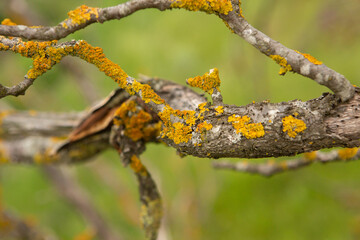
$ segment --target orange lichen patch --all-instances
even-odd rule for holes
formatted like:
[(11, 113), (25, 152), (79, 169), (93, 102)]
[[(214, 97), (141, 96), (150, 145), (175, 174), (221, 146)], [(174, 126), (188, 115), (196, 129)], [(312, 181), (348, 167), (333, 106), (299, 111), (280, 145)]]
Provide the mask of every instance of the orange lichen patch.
[(219, 106), (215, 108), (216, 114), (217, 115), (219, 115), (223, 113), (224, 111), (223, 106)]
[(94, 239), (95, 235), (95, 232), (94, 231), (90, 229), (86, 229), (86, 230), (82, 232), (75, 236), (73, 240), (90, 240)]
[(157, 123), (145, 126), (142, 131), (144, 140), (146, 141), (150, 141), (149, 140), (160, 135), (161, 128), (162, 126), (162, 122), (157, 122)]
[(3, 25), (13, 26), (18, 25), (16, 23), (12, 22), (9, 18), (5, 18), (1, 23)]
[(165, 133), (168, 138), (173, 140), (175, 144), (186, 143), (190, 140), (192, 136), (191, 134), (192, 130), (190, 126), (184, 124), (179, 122), (175, 122), (177, 123), (172, 124), (172, 128), (168, 129), (169, 130)]
[[(173, 140), (175, 144), (186, 143), (191, 139), (192, 135), (191, 136), (192, 131), (191, 127), (195, 122), (197, 118), (195, 118), (195, 111), (181, 111), (172, 109), (169, 105), (166, 104), (162, 112), (161, 111), (158, 115), (164, 123), (163, 130), (160, 132), (162, 138), (167, 137)], [(171, 116), (178, 118), (180, 122), (182, 120), (186, 122), (186, 124), (179, 122), (171, 123)]]
[(217, 68), (216, 68), (209, 70), (209, 73), (206, 73), (202, 76), (198, 76), (194, 78), (191, 78), (187, 79), (187, 83), (191, 86), (193, 87), (197, 87), (211, 94), (213, 93), (213, 89), (216, 88), (219, 92), (219, 87), (221, 82), (219, 77), (219, 73)]
[(58, 42), (56, 41), (49, 41), (39, 42), (30, 41), (26, 42), (21, 42), (16, 46), (14, 46), (11, 50), (22, 55), (22, 56), (30, 58), (33, 60), (33, 67), (28, 71), (27, 76), (30, 78), (34, 79), (51, 69), (53, 65), (57, 63), (65, 56), (69, 54), (69, 49), (61, 48), (53, 46)]
[(339, 158), (343, 160), (347, 160), (353, 158), (357, 153), (359, 149), (359, 148), (354, 147), (356, 148), (347, 148), (338, 150), (338, 154)]
[(233, 10), (232, 5), (230, 0), (175, 0), (171, 5), (172, 8), (183, 8), (192, 11), (203, 11), (210, 14), (213, 13), (219, 13), (227, 15), (229, 12)]
[(317, 151), (313, 151), (311, 152), (307, 152), (303, 154), (304, 158), (308, 160), (313, 161), (316, 159), (317, 155)]
[(198, 131), (202, 132), (211, 130), (213, 126), (205, 121), (197, 125), (196, 131)]
[(233, 127), (236, 129), (236, 133), (242, 133), (246, 138), (250, 139), (257, 138), (261, 137), (265, 135), (264, 126), (260, 123), (249, 123), (251, 119), (247, 116), (245, 116), (241, 117), (234, 114), (232, 116), (228, 117), (228, 122), (232, 122)]
[(281, 68), (279, 72), (279, 75), (285, 75), (287, 71), (292, 71), (292, 69), (291, 65), (288, 64), (286, 59), (285, 58), (278, 55), (270, 55), (269, 57), (271, 58), (277, 63), (281, 66)]
[(132, 155), (131, 159), (130, 166), (133, 170), (135, 173), (139, 173), (144, 176), (148, 175), (147, 174), (147, 171), (143, 164), (142, 164), (140, 160), (136, 155)]
[(181, 111), (181, 114), (183, 118), (189, 126), (193, 126), (194, 125), (197, 118), (195, 117), (195, 113), (197, 112), (190, 110), (183, 110), (185, 111)]
[(201, 120), (201, 122), (204, 118), (204, 116), (203, 116), (205, 112), (210, 111), (209, 109), (205, 107), (207, 104), (207, 102), (203, 102), (205, 103), (202, 103), (198, 105), (199, 113), (197, 117), (197, 119)]
[(83, 5), (79, 7), (72, 11), (68, 12), (69, 19), (70, 19), (72, 24), (79, 24), (77, 25), (84, 23), (89, 20), (90, 20), (91, 16), (91, 15), (95, 15), (96, 18), (98, 18), (98, 8), (91, 7), (85, 6), (87, 5)]
[(125, 128), (125, 135), (129, 137), (134, 141), (137, 141), (141, 139), (150, 138), (150, 133), (157, 133), (159, 129), (154, 129), (154, 127), (149, 127), (151, 128), (146, 129), (146, 135), (144, 132), (145, 128), (146, 128), (148, 123), (153, 119), (151, 115), (143, 110), (139, 107), (136, 107), (136, 101), (126, 101), (117, 109), (114, 115), (114, 124), (119, 125), (123, 124)]
[(71, 54), (77, 56), (86, 61), (90, 63), (95, 65), (100, 71), (105, 73), (108, 76), (112, 78), (115, 82), (119, 84), (120, 87), (124, 89), (131, 94), (135, 94), (131, 86), (127, 86), (127, 82), (126, 80), (128, 76), (118, 65), (114, 63), (106, 57), (101, 48), (92, 46), (85, 41), (81, 41), (75, 45)]
[(296, 50), (294, 51), (302, 55), (309, 61), (314, 64), (319, 65), (323, 64), (323, 62), (318, 60), (314, 57), (309, 54), (299, 52), (299, 51)]
[(299, 119), (297, 119), (290, 115), (290, 116), (285, 117), (282, 119), (283, 127), (283, 132), (287, 132), (287, 133), (290, 137), (294, 138), (298, 135), (297, 134), (303, 131), (307, 128), (305, 122)]
[(5, 51), (9, 49), (9, 46), (7, 46), (2, 43), (0, 43), (0, 51)]
[(162, 104), (166, 102), (158, 95), (154, 92), (148, 84), (142, 84), (134, 80), (133, 84), (132, 85), (134, 91), (138, 93), (140, 92), (140, 93), (142, 100), (146, 103), (150, 103), (148, 102), (152, 101), (156, 104)]

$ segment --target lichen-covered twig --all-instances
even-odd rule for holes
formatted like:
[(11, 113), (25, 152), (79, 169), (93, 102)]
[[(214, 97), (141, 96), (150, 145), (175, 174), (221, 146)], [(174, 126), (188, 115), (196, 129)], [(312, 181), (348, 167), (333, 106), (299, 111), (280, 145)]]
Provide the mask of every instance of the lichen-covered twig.
[(145, 166), (141, 162), (139, 158), (134, 154), (131, 159), (130, 166), (136, 177), (138, 181), (139, 186), (140, 200), (142, 205), (141, 210), (140, 217), (142, 225), (145, 231), (145, 235), (147, 240), (156, 240), (161, 223), (163, 212), (162, 201), (158, 190), (156, 184), (151, 175)]
[[(160, 226), (162, 217), (162, 201), (155, 182), (146, 167), (143, 165), (138, 156), (145, 150), (145, 142), (157, 136), (156, 129), (151, 126), (152, 117), (141, 109), (136, 107), (134, 100), (130, 98), (128, 101), (124, 102), (115, 115), (114, 124), (111, 130), (111, 136), (110, 141), (112, 145), (118, 152), (124, 165), (129, 165), (138, 181), (141, 205), (140, 220), (145, 232), (146, 240), (156, 240)], [(135, 129), (129, 128), (133, 123), (140, 125), (139, 128)], [(150, 130), (146, 129), (146, 125), (151, 127)]]
[(358, 160), (360, 159), (360, 148), (348, 148), (346, 149), (334, 150), (330, 152), (320, 152), (316, 151), (307, 153), (306, 152), (302, 158), (282, 161), (280, 162), (273, 161), (269, 161), (266, 163), (251, 163), (247, 161), (236, 162), (220, 161), (213, 161), (212, 165), (216, 169), (232, 170), (234, 171), (260, 175), (268, 177), (291, 170), (296, 170), (307, 166), (313, 163), (318, 162), (322, 163), (343, 162)]
[(203, 11), (210, 14), (215, 14), (222, 18), (228, 27), (236, 34), (240, 36), (260, 51), (274, 60), (281, 66), (280, 74), (283, 75), (288, 71), (292, 71), (314, 80), (318, 83), (327, 87), (340, 97), (342, 101), (346, 101), (353, 97), (354, 93), (354, 88), (344, 76), (329, 68), (324, 64), (308, 54), (305, 54), (295, 50), (290, 49), (281, 44), (250, 25), (243, 16), (241, 6), (241, 1), (237, 0), (204, 0), (200, 1), (186, 0), (132, 0), (116, 6), (101, 9), (89, 7), (84, 5), (68, 13), (69, 18), (60, 23), (54, 27), (29, 27), (21, 25), (7, 24), (12, 26), (0, 25), (0, 35), (8, 36), (21, 37), (28, 39), (49, 40), (61, 39), (72, 33), (93, 23), (98, 22), (103, 22), (115, 19), (120, 19), (140, 10), (148, 8), (156, 8), (162, 10), (174, 8), (183, 8), (192, 11)]
[(91, 226), (94, 230), (99, 239), (110, 240), (119, 240), (124, 238), (119, 236), (115, 233), (105, 221), (101, 215), (90, 200), (90, 197), (86, 193), (70, 175), (65, 171), (61, 171), (60, 169), (53, 166), (44, 166), (43, 169), (46, 175), (51, 181), (54, 185), (60, 194), (72, 205), (76, 208)]
[(172, 2), (168, 0), (131, 0), (116, 6), (104, 8), (97, 8), (89, 7), (84, 5), (68, 13), (68, 18), (56, 26), (51, 27), (37, 26), (30, 27), (22, 25), (11, 25), (13, 26), (0, 25), (0, 35), (7, 36), (19, 37), (31, 40), (56, 40), (64, 38), (70, 34), (75, 32), (93, 23), (99, 22), (102, 23), (111, 20), (124, 18), (139, 10), (150, 8), (155, 8), (160, 10), (164, 10), (169, 8)]

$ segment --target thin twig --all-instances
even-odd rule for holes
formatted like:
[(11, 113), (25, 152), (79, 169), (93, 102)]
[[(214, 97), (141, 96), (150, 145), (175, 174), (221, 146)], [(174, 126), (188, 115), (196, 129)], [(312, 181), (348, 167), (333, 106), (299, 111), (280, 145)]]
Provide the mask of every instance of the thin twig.
[(66, 19), (62, 22), (55, 26), (49, 27), (45, 27), (39, 26), (36, 28), (20, 25), (12, 26), (0, 25), (0, 35), (8, 36), (19, 37), (31, 40), (53, 40), (60, 39), (64, 38), (72, 33), (84, 28), (91, 24), (98, 22), (102, 23), (109, 20), (120, 19), (126, 17), (139, 10), (150, 8), (155, 8), (160, 10), (164, 10), (169, 8), (172, 2), (167, 0), (132, 0), (115, 6), (104, 8), (94, 8), (92, 14), (79, 23), (75, 22), (70, 18)]
[(101, 215), (90, 200), (90, 198), (80, 185), (65, 171), (61, 171), (60, 169), (53, 166), (44, 166), (43, 169), (45, 173), (49, 178), (52, 182), (60, 194), (71, 204), (79, 211), (86, 220), (94, 229), (99, 239), (106, 240), (119, 240), (124, 238), (117, 235), (110, 227), (105, 221)]
[[(321, 62), (306, 54), (301, 53), (288, 48), (263, 33), (249, 24), (242, 15), (239, 5), (239, 0), (232, 0), (233, 11), (223, 14), (213, 11), (222, 18), (230, 29), (236, 34), (243, 38), (261, 52), (277, 61), (285, 70), (283, 74), (287, 71), (292, 71), (314, 80), (318, 83), (327, 87), (340, 97), (342, 101), (346, 101), (350, 99), (354, 96), (354, 87), (344, 76), (329, 68)], [(75, 21), (70, 17), (57, 25), (53, 27), (41, 27), (33, 28), (22, 25), (12, 26), (0, 25), (0, 35), (20, 37), (28, 39), (47, 40), (61, 39), (76, 31), (96, 22), (103, 22), (115, 19), (120, 19), (130, 15), (139, 10), (150, 8), (156, 8), (160, 10), (172, 9), (173, 0), (132, 0), (116, 6), (105, 8), (90, 8), (85, 6), (72, 12), (78, 14), (77, 18), (81, 18), (81, 21)]]
[(0, 98), (2, 98), (10, 95), (15, 96), (24, 95), (27, 89), (32, 85), (35, 80), (36, 79), (27, 78), (29, 77), (25, 76), (23, 81), (22, 81), (16, 85), (15, 85), (11, 87), (7, 87), (0, 84)]
[[(212, 165), (216, 169), (232, 170), (234, 171), (260, 175), (268, 177), (291, 170), (296, 170), (310, 165), (315, 162), (326, 163), (338, 162), (360, 160), (360, 149), (354, 148), (355, 149), (350, 149), (334, 150), (330, 152), (314, 152), (306, 154), (301, 158), (283, 161), (281, 162), (269, 161), (266, 163), (254, 164), (247, 161), (243, 161), (235, 163), (226, 161), (213, 161)], [(352, 152), (350, 156), (346, 156), (343, 151), (348, 151)]]

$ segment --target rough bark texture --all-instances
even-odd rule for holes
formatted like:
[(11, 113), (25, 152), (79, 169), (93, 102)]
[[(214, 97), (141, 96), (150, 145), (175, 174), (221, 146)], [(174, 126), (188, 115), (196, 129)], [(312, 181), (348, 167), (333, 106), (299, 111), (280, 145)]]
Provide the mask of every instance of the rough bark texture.
[[(186, 143), (175, 144), (171, 139), (160, 139), (183, 154), (206, 158), (221, 158), (226, 157), (249, 158), (291, 156), (300, 153), (314, 151), (325, 148), (338, 147), (356, 147), (360, 145), (360, 92), (357, 87), (355, 98), (342, 104), (337, 96), (328, 93), (319, 98), (304, 102), (296, 100), (290, 102), (274, 103), (263, 102), (250, 104), (242, 107), (229, 105), (223, 105), (224, 112), (220, 115), (215, 110), (217, 106), (211, 106), (209, 102), (208, 110), (204, 114), (204, 120), (213, 125), (212, 129), (204, 132), (196, 132), (197, 124), (193, 127), (191, 139)], [(3, 116), (1, 128), (2, 132), (1, 136), (3, 140), (0, 144), (2, 151), (2, 155), (12, 162), (36, 162), (36, 155), (45, 152), (60, 155), (58, 163), (75, 162), (87, 159), (104, 150), (110, 146), (109, 141), (114, 109), (118, 108), (130, 96), (121, 90), (117, 90), (87, 114), (74, 113), (70, 114), (51, 114), (27, 112), (9, 112)], [(148, 79), (144, 81), (148, 83), (168, 102), (174, 107), (182, 109), (193, 109), (205, 99), (188, 88), (160, 79)], [(264, 130), (264, 136), (251, 139), (246, 138), (242, 133), (238, 133), (228, 118), (234, 114), (238, 116), (248, 116), (255, 123), (262, 123)], [(284, 124), (282, 119), (288, 116), (293, 116), (306, 124), (306, 129), (300, 132), (294, 137), (289, 136), (289, 132), (284, 132)], [(145, 110), (156, 116), (152, 111), (143, 104)], [(61, 140), (66, 134), (70, 134), (70, 138)]]

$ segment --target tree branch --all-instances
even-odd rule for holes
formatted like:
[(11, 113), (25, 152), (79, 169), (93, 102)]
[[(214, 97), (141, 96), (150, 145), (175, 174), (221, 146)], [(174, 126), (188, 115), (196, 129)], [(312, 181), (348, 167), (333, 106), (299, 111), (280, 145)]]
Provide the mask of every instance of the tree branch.
[(69, 203), (75, 207), (92, 227), (95, 231), (97, 236), (101, 239), (106, 240), (118, 240), (123, 239), (115, 234), (105, 221), (90, 200), (90, 197), (86, 193), (69, 174), (53, 166), (44, 166), (43, 168), (44, 172), (54, 185), (58, 191)]
[(116, 6), (101, 9), (88, 7), (84, 5), (75, 10), (68, 13), (69, 18), (60, 23), (54, 27), (39, 27), (35, 28), (22, 25), (12, 26), (0, 25), (0, 35), (17, 37), (21, 37), (26, 39), (49, 40), (61, 39), (74, 32), (96, 22), (103, 22), (115, 19), (120, 19), (129, 15), (139, 10), (150, 8), (156, 8), (160, 10), (164, 10), (174, 8), (183, 8), (194, 11), (202, 11), (218, 15), (234, 33), (245, 39), (249, 43), (258, 49), (259, 51), (275, 60), (281, 67), (280, 73), (283, 75), (288, 71), (292, 71), (314, 80), (318, 83), (327, 87), (340, 97), (342, 101), (346, 101), (352, 98), (354, 94), (354, 88), (344, 76), (329, 68), (310, 55), (301, 53), (290, 49), (284, 46), (253, 27), (246, 21), (242, 14), (241, 3), (239, 0), (229, 0), (222, 2), (216, 2), (211, 5), (207, 2), (203, 3), (195, 3), (178, 0), (132, 0)]
[(0, 99), (2, 98), (10, 95), (15, 96), (24, 95), (27, 89), (32, 85), (35, 80), (36, 79), (27, 78), (29, 77), (25, 76), (23, 81), (22, 81), (18, 84), (11, 87), (7, 87), (0, 84)]
[[(360, 93), (359, 89), (353, 99), (345, 103), (338, 104), (338, 98), (330, 94), (326, 94), (322, 97), (305, 102), (299, 101), (284, 102), (275, 104), (266, 102), (250, 104), (242, 107), (228, 105), (204, 107), (196, 110), (203, 119), (199, 118), (191, 129), (189, 141), (176, 144), (172, 140), (165, 137), (162, 140), (182, 153), (207, 158), (235, 157), (248, 158), (290, 156), (300, 153), (314, 151), (325, 148), (338, 147), (359, 147), (360, 132), (359, 128), (360, 122)], [(103, 104), (96, 107), (81, 121), (78, 115), (53, 115), (26, 113), (3, 113), (2, 122), (3, 140), (0, 144), (3, 158), (13, 162), (23, 161), (35, 162), (35, 156), (43, 156), (41, 162), (51, 162), (55, 160), (44, 157), (50, 152), (59, 155), (55, 162), (77, 162), (88, 158), (109, 147), (110, 128), (112, 124), (114, 111), (129, 97), (123, 90), (117, 90)], [(193, 108), (204, 99), (184, 86), (177, 85), (160, 79), (153, 79), (145, 81), (151, 86), (155, 88), (160, 95), (175, 107)], [(79, 121), (79, 125), (74, 129), (68, 140), (55, 142), (50, 136), (63, 136), (69, 133)], [(240, 122), (229, 122), (234, 116), (242, 121), (248, 116), (249, 120), (241, 126)], [(199, 129), (205, 122), (212, 125), (210, 130)], [(263, 128), (263, 137), (255, 135), (262, 132), (254, 128), (260, 124)], [(143, 102), (141, 106), (154, 117), (156, 116)], [(43, 121), (42, 118), (46, 118), (49, 123), (37, 124)], [(45, 126), (54, 126), (49, 129)]]
[(356, 148), (350, 149), (334, 150), (330, 152), (313, 152), (307, 153), (301, 158), (279, 162), (271, 161), (264, 163), (256, 164), (245, 161), (235, 163), (226, 161), (213, 161), (212, 165), (216, 169), (231, 170), (235, 171), (261, 175), (267, 177), (292, 170), (296, 170), (310, 165), (313, 163), (318, 162), (325, 164), (326, 163), (341, 162), (359, 160), (360, 158), (360, 149)]
[(84, 5), (68, 13), (69, 17), (56, 26), (50, 27), (37, 26), (36, 28), (22, 25), (10, 26), (0, 25), (0, 35), (6, 36), (19, 37), (31, 40), (56, 40), (64, 38), (72, 33), (84, 28), (91, 24), (98, 22), (102, 23), (111, 20), (124, 18), (139, 10), (150, 8), (155, 8), (160, 10), (164, 10), (169, 8), (172, 2), (167, 0), (131, 0), (113, 7), (101, 8), (91, 8)]

